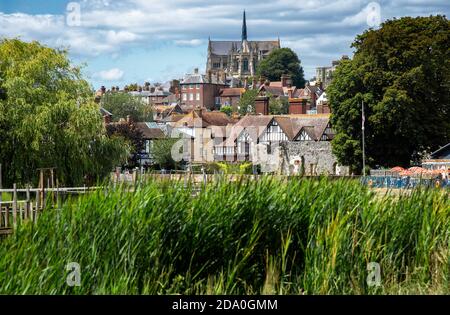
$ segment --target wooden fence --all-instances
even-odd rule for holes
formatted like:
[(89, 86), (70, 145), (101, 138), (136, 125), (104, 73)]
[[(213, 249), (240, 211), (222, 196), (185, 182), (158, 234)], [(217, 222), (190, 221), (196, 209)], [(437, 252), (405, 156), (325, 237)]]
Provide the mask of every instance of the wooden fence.
[[(57, 208), (59, 208), (64, 197), (69, 194), (82, 194), (96, 189), (99, 187), (68, 187), (46, 188), (30, 188), (30, 187), (19, 189), (14, 184), (12, 189), (0, 189), (0, 235), (11, 234), (17, 225), (25, 221), (29, 221), (36, 222), (40, 214), (46, 206)], [(3, 201), (1, 197), (3, 193), (7, 193), (12, 197), (7, 201)], [(23, 196), (23, 200), (19, 198)]]

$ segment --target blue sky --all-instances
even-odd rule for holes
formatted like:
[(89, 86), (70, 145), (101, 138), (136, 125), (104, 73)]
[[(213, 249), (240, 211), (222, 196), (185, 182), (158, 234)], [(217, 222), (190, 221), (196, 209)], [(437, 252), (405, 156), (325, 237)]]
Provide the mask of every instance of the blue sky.
[(382, 0), (378, 1), (352, 0), (276, 0), (268, 1), (232, 0), (224, 1), (202, 0), (84, 0), (75, 1), (55, 0), (0, 0), (0, 37), (19, 37), (26, 41), (37, 40), (49, 46), (69, 48), (71, 61), (78, 64), (85, 63), (84, 73), (95, 89), (102, 85), (108, 86), (117, 85), (122, 86), (129, 83), (162, 82), (181, 77), (197, 67), (204, 72), (208, 36), (216, 40), (240, 40), (242, 10), (247, 11), (248, 40), (275, 40), (280, 37), (282, 46), (292, 48), (300, 57), (307, 80), (315, 75), (315, 67), (328, 65), (343, 54), (352, 55), (351, 44), (355, 36), (371, 26), (376, 27), (380, 21), (400, 16), (426, 16), (432, 14), (450, 14), (450, 0)]

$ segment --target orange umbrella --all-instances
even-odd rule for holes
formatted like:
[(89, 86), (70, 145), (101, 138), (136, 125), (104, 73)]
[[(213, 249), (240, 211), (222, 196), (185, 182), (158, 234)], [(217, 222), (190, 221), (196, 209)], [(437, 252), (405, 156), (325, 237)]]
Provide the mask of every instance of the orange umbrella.
[(397, 166), (390, 169), (392, 170), (390, 171), (395, 172), (401, 172), (405, 170), (403, 167)]

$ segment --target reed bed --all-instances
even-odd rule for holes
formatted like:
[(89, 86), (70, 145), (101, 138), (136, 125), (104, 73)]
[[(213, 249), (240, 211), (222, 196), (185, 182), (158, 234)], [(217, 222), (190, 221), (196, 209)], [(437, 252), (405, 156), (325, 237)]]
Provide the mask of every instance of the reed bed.
[[(0, 241), (0, 294), (449, 294), (450, 260), (450, 203), (448, 191), (432, 189), (415, 190), (407, 195), (378, 197), (355, 180), (295, 179), (283, 181), (267, 177), (256, 181), (243, 179), (233, 182), (218, 180), (203, 187), (199, 194), (190, 183), (150, 180), (131, 191), (122, 187), (112, 187), (66, 201), (59, 210), (46, 209), (35, 224), (23, 224), (10, 236)], [(68, 286), (66, 265), (76, 261), (81, 268), (81, 286)], [(372, 286), (366, 281), (369, 273), (367, 266), (371, 261), (381, 265), (380, 286)]]

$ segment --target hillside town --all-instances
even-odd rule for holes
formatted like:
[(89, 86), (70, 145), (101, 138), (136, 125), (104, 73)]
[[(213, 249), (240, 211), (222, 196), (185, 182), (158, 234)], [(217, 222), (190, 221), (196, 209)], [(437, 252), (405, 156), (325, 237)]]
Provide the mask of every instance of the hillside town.
[[(171, 138), (179, 139), (177, 159), (183, 169), (190, 170), (192, 166), (218, 162), (236, 163), (248, 161), (257, 167), (258, 172), (275, 174), (316, 176), (325, 174), (339, 176), (354, 175), (348, 166), (339, 164), (332, 150), (331, 141), (335, 135), (330, 119), (331, 110), (326, 91), (340, 62), (350, 59), (345, 55), (339, 60), (331, 61), (331, 66), (320, 66), (316, 68), (316, 76), (301, 86), (296, 86), (290, 74), (281, 74), (278, 81), (271, 81), (262, 75), (256, 76), (257, 65), (273, 51), (282, 47), (280, 39), (265, 41), (248, 41), (245, 10), (243, 14), (241, 39), (233, 41), (215, 41), (208, 38), (206, 69), (204, 74), (196, 67), (182, 78), (163, 83), (132, 84), (128, 86), (107, 88), (103, 86), (94, 94), (99, 104), (106, 93), (128, 93), (151, 107), (152, 114), (151, 121), (134, 121), (129, 117), (117, 117), (119, 122), (112, 122), (113, 115), (105, 109), (101, 109), (105, 124), (134, 124), (141, 133), (145, 146), (139, 154), (139, 162), (136, 167), (145, 170), (154, 168), (155, 162), (152, 153), (153, 142)], [(423, 168), (415, 167), (413, 172), (396, 165), (392, 173), (398, 175), (401, 171), (408, 176), (429, 174), (447, 179), (449, 166), (448, 153), (442, 158), (433, 160), (437, 153), (447, 149), (443, 147), (423, 162)], [(246, 111), (240, 108), (243, 95), (254, 92), (254, 97)], [(277, 101), (285, 107), (280, 111), (273, 113), (270, 103)], [(373, 175), (381, 174), (379, 170), (372, 170)], [(384, 176), (377, 181), (386, 182)]]
[[(152, 121), (144, 122), (134, 122), (128, 117), (121, 117), (120, 123), (127, 124), (135, 123), (146, 143), (145, 150), (141, 152), (140, 167), (150, 167), (153, 163), (151, 150), (152, 142), (167, 138), (183, 137), (183, 152), (181, 159), (188, 165), (222, 161), (233, 162), (250, 161), (261, 166), (262, 171), (280, 174), (298, 174), (318, 175), (322, 174), (345, 175), (349, 172), (347, 167), (339, 165), (332, 153), (330, 141), (334, 138), (334, 132), (330, 122), (330, 109), (326, 95), (326, 88), (339, 61), (333, 61), (333, 67), (317, 67), (317, 79), (306, 82), (305, 86), (295, 86), (290, 75), (286, 74), (281, 75), (278, 81), (271, 81), (264, 77), (255, 75), (257, 64), (269, 55), (271, 51), (281, 47), (281, 40), (263, 41), (248, 41), (247, 36), (246, 17), (244, 12), (242, 24), (241, 40), (233, 41), (213, 41), (209, 39), (205, 73), (200, 73), (198, 68), (181, 78), (162, 84), (158, 83), (153, 85), (147, 82), (142, 85), (107, 88), (103, 85), (96, 93), (96, 101), (100, 103), (102, 97), (107, 93), (128, 93), (152, 107)], [(242, 95), (248, 91), (256, 91), (256, 96), (253, 101), (253, 112), (243, 115), (239, 113), (239, 106)], [(286, 113), (272, 114), (269, 109), (271, 100), (276, 100), (287, 104)], [(112, 123), (112, 114), (102, 108), (105, 125)], [(225, 107), (230, 107), (230, 116), (220, 110)]]

